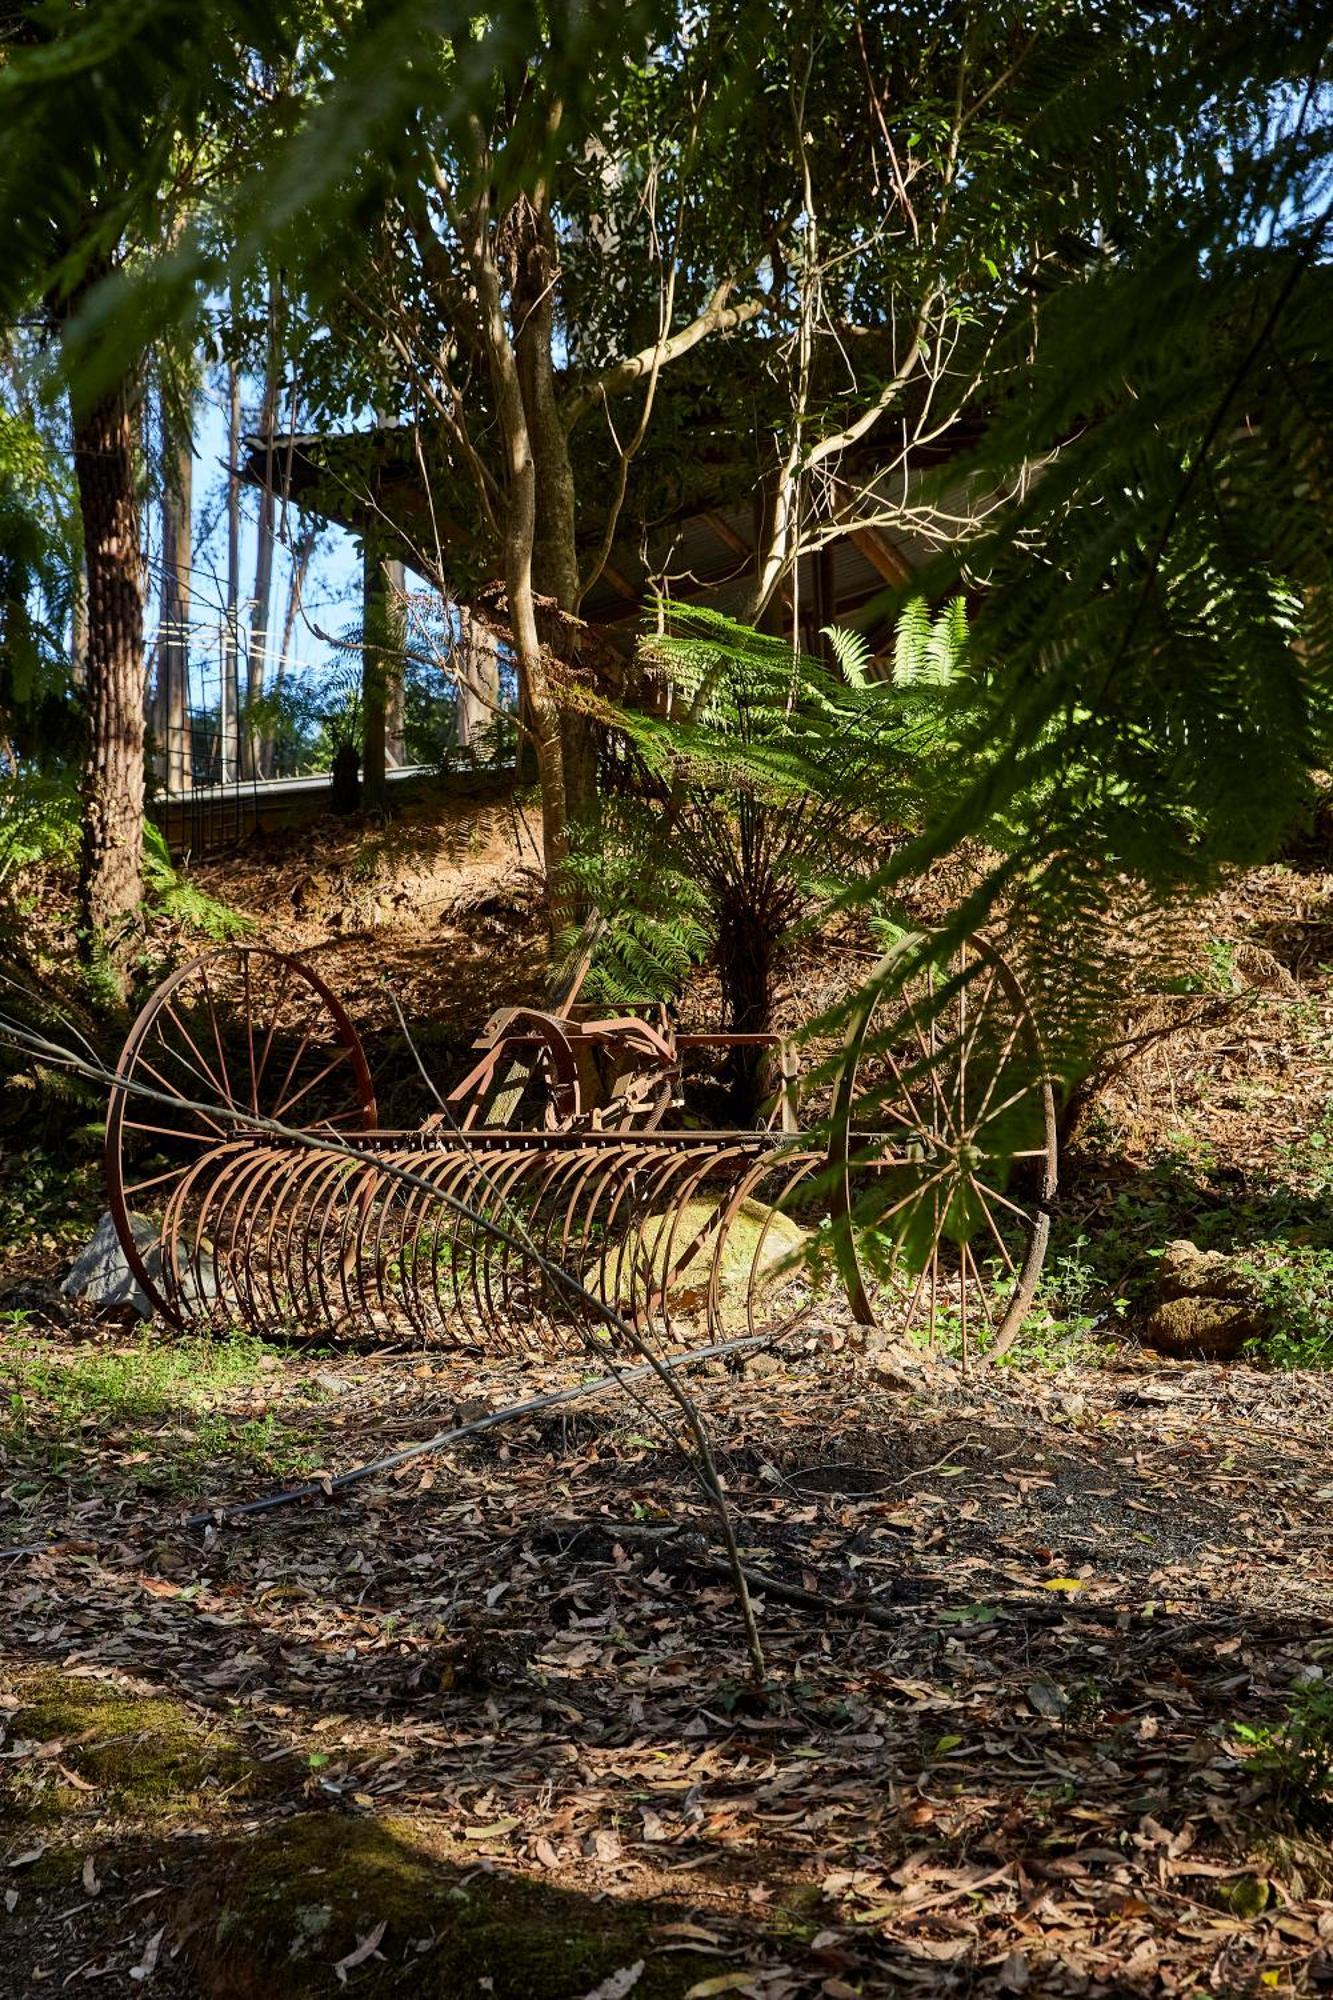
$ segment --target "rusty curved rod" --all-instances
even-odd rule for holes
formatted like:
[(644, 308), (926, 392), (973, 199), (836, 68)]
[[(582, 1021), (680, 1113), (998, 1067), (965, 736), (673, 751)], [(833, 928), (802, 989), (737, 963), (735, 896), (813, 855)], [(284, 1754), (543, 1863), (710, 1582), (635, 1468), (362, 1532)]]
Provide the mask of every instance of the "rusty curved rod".
[[(321, 1330), (336, 1334), (365, 1319), (379, 1332), (463, 1351), (485, 1340), (518, 1354), (567, 1346), (575, 1332), (607, 1331), (597, 1305), (622, 1311), (630, 1327), (671, 1331), (676, 1305), (675, 1281), (701, 1247), (708, 1260), (705, 1320), (711, 1334), (723, 1329), (721, 1273), (728, 1237), (744, 1202), (776, 1174), (784, 1202), (821, 1160), (726, 1135), (664, 1146), (643, 1137), (553, 1140), (550, 1135), (468, 1135), (467, 1139), (395, 1144), (376, 1134), (357, 1159), (309, 1151), (255, 1134), (211, 1147), (185, 1169), (167, 1204), (161, 1226), (162, 1286), (179, 1318), (269, 1331)], [(748, 1266), (742, 1307), (751, 1326), (763, 1282), (762, 1253), (771, 1219), (766, 1219)], [(553, 1283), (546, 1266), (555, 1260), (593, 1295), (583, 1302)], [(490, 1231), (509, 1220), (519, 1225), (506, 1239)]]

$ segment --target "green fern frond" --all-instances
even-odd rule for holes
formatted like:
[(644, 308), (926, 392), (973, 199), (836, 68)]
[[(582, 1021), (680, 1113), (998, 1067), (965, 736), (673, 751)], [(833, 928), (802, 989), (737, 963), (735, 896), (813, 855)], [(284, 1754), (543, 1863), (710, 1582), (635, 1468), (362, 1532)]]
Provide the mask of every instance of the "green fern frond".
[(144, 831), (143, 878), (148, 906), (189, 930), (218, 943), (229, 942), (250, 933), (253, 922), (206, 893), (174, 868), (164, 834), (150, 821)]
[(865, 635), (852, 629), (833, 626), (821, 627), (821, 635), (828, 640), (836, 662), (843, 676), (851, 686), (860, 689), (866, 686), (870, 667), (873, 662), (873, 650)]
[(900, 612), (894, 632), (893, 669), (895, 683), (901, 686), (912, 686), (921, 680), (932, 633), (931, 613), (925, 596), (917, 595), (908, 599)]
[(956, 595), (933, 617), (927, 599), (920, 594), (908, 600), (899, 615), (894, 638), (894, 680), (902, 688), (947, 688), (954, 684), (962, 670), (970, 632), (965, 598)]

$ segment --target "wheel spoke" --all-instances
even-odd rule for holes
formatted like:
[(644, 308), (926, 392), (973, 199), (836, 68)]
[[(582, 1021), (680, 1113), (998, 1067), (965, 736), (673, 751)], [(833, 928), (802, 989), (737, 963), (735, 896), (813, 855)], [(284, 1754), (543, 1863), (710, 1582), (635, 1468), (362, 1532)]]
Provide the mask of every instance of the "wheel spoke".
[(925, 1063), (932, 1093), (938, 1106), (943, 1128), (949, 1131), (953, 1130), (944, 1097), (939, 1084), (936, 1061), (927, 1046), (914, 1010), (911, 1014), (912, 1026)]
[[(201, 1146), (210, 1146), (215, 1142), (207, 1134), (191, 1132), (181, 1127), (167, 1127), (128, 1118), (123, 1121), (124, 1129), (152, 1134)], [(216, 1125), (214, 1131), (220, 1139), (227, 1136)]]
[(365, 1131), (364, 1114), (359, 1107), (353, 1107), (318, 1118), (309, 1129), (314, 1131), (327, 1130), (337, 1131), (342, 1130)]
[(994, 1333), (996, 1324), (990, 1306), (985, 1282), (982, 1276), (979, 1264), (970, 1247), (970, 1242), (962, 1245), (964, 1262), (971, 1264), (984, 1317), (992, 1334)]
[(925, 1181), (921, 1182), (891, 1206), (876, 1216), (876, 1224), (881, 1224), (912, 1202), (918, 1199), (943, 1178), (950, 1170), (952, 1163), (948, 1162)]
[(130, 1196), (139, 1194), (151, 1188), (178, 1180), (183, 1168), (177, 1165), (158, 1174), (141, 1180), (126, 1183), (123, 1190), (128, 1206)]
[(981, 1104), (968, 1136), (973, 1136), (985, 1121), (993, 1098), (1023, 1024), (1021, 1014), (1014, 1019), (1000, 1054), (992, 1070), (991, 1077)]
[(316, 993), (315, 1003), (305, 1021), (301, 1040), (292, 1057), (277, 1093), (278, 1104), (270, 1115), (274, 1120), (278, 1119), (287, 1100), (287, 1092), (296, 1073), (299, 1062), (310, 1042), (321, 1005), (321, 997)]
[(1021, 1220), (1026, 1228), (1033, 1228), (1033, 1218), (1022, 1208), (978, 1177), (973, 1176), (973, 1184), (978, 1190), (989, 1195)]
[(248, 951), (243, 954), (243, 974), (244, 1016), (246, 1029), (248, 1062), (251, 1086), (250, 1102), (252, 1113), (258, 1116), (258, 1087), (255, 1058), (253, 1009), (250, 955)]
[(259, 1115), (259, 1091), (262, 1084), (277, 1028), (280, 1013), (290, 991), (293, 973), (291, 961), (284, 961), (282, 982), (273, 1004), (268, 1029), (255, 1077), (253, 1109)]
[(209, 981), (206, 966), (200, 965), (200, 977), (207, 1003), (224, 1086), (224, 1094), (228, 1103), (235, 1106), (236, 1100), (232, 1087), (220, 1030), (217, 1008)]
[[(211, 1068), (183, 1020), (178, 1015), (172, 1003), (168, 1001), (165, 1009), (197, 1059), (199, 1069), (193, 1073), (200, 1076), (201, 1081), (207, 1081), (219, 1095), (226, 1099), (229, 1095), (222, 1082)], [(162, 1033), (159, 1022), (157, 1033), (159, 1045), (165, 1048), (171, 1048)], [(177, 1050), (172, 1050), (179, 1060), (184, 1061)]]
[[(910, 1091), (902, 1076), (892, 1049), (886, 1046), (881, 1052), (888, 1064), (898, 1091), (903, 1101), (915, 1112), (915, 1105)], [(917, 1131), (924, 1129), (919, 1114), (911, 1117), (898, 1111), (885, 1099), (875, 1106), (877, 1111), (895, 1119), (908, 1130)]]
[[(970, 1031), (967, 1025), (967, 1002), (966, 987), (960, 991), (960, 1010), (963, 1024), (960, 1033), (959, 1065), (961, 1075), (965, 1078), (969, 1058), (978, 1041), (984, 1019), (993, 996), (998, 978), (998, 970), (992, 965), (989, 969), (984, 990), (979, 1000), (972, 1009)], [(960, 1094), (958, 1130), (967, 1136), (971, 1134), (967, 1127), (966, 1090), (964, 1081)]]
[[(1044, 1089), (1044, 1084), (1041, 1078), (1032, 1078), (999, 1105), (992, 1109), (986, 1122), (993, 1123), (1029, 1096)], [(974, 1139), (981, 1128), (979, 1122), (968, 1137)]]
[(284, 1101), (272, 1115), (275, 1123), (284, 1111), (289, 1113), (296, 1104), (336, 1069), (350, 1059), (350, 1051), (344, 1047), (340, 1047), (332, 1059), (294, 1095)]
[(974, 1178), (971, 1183), (1010, 1275), (1016, 1279), (1018, 1274), (1013, 1259), (981, 1190), (981, 1185)]
[[(929, 1260), (925, 1260), (922, 1265), (916, 1280), (902, 1325), (902, 1332), (904, 1337), (908, 1336), (920, 1302), (929, 1269)], [(935, 1212), (938, 1213), (938, 1205), (936, 1201)]]
[[(896, 1168), (925, 1165), (940, 1157), (940, 1149), (932, 1135), (918, 1144), (918, 1150), (895, 1153), (884, 1150), (894, 1143), (895, 1135), (860, 1132), (854, 1136), (860, 1143), (857, 1151), (848, 1154), (850, 1164), (887, 1170)], [(921, 1153), (920, 1146), (923, 1142), (931, 1147), (929, 1155)]]
[(154, 1077), (168, 1096), (181, 1104), (182, 1112), (187, 1112), (190, 1117), (203, 1120), (221, 1139), (226, 1137), (225, 1129), (201, 1107), (197, 1108), (182, 1097), (181, 1093), (148, 1059), (141, 1049), (136, 1053), (135, 1063)]
[(175, 1044), (164, 1037), (159, 1029), (156, 1036), (155, 1050), (160, 1059), (175, 1063), (199, 1087), (197, 1091), (188, 1086), (173, 1082), (150, 1063), (144, 1051), (147, 1045), (147, 1037), (141, 1045), (135, 1059), (138, 1064), (152, 1073), (172, 1097), (184, 1103), (194, 1101), (200, 1094), (211, 1100), (220, 1100), (225, 1106), (227, 1099), (210, 1073), (206, 1074), (195, 1067)]

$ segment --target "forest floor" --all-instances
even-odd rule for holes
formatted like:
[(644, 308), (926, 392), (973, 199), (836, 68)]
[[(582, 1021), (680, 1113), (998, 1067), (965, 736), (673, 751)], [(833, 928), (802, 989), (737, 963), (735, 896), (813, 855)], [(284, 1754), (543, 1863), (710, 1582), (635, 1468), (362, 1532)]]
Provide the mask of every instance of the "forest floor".
[(3, 1512), (12, 1538), (57, 1522), (75, 1539), (58, 1552), (0, 1566), (4, 1994), (133, 1975), (164, 1994), (286, 1996), (340, 1991), (578, 2000), (586, 1994), (845, 1996), (889, 1992), (1104, 1994), (1301, 1991), (1333, 1984), (1333, 1859), (1289, 1740), (1293, 1701), (1329, 1729), (1317, 1700), (1333, 1645), (1327, 1444), (1333, 1383), (1292, 1374), (1145, 1363), (972, 1377), (900, 1356), (889, 1378), (815, 1344), (698, 1386), (756, 1588), (768, 1681), (756, 1696), (715, 1526), (669, 1419), (613, 1400), (513, 1426), (322, 1502), (199, 1533), (177, 1527), (184, 1497), (218, 1500), (219, 1434), (255, 1434), (291, 1473), (376, 1456), (539, 1385), (403, 1357), (289, 1360), (236, 1351), (206, 1390), (134, 1378), (89, 1395), (90, 1350), (51, 1354), (8, 1451)]
[[(1187, 971), (1148, 981), (1069, 1143), (1055, 1238), (1038, 1307), (1014, 1365), (965, 1377), (943, 1357), (860, 1354), (833, 1322), (749, 1363), (695, 1378), (755, 1586), (768, 1680), (754, 1691), (716, 1527), (671, 1416), (612, 1396), (498, 1430), (347, 1490), (237, 1524), (228, 1504), (375, 1458), (568, 1376), (559, 1369), (144, 1334), (58, 1299), (54, 1284), (101, 1202), (92, 1144), (57, 1101), (20, 1097), (0, 1177), (0, 1549), (62, 1537), (61, 1547), (0, 1566), (0, 1996), (107, 1987), (227, 2000), (355, 1992), (548, 2000), (909, 1993), (1108, 1995), (1300, 1993), (1333, 1987), (1333, 1866), (1324, 1793), (1333, 1765), (1330, 1455), (1333, 1331), (1332, 875), (1320, 853), (1240, 880), (1194, 917)], [(198, 872), (202, 887), (254, 915), (261, 939), (311, 954), (367, 1030), (397, 1118), (420, 1115), (390, 989), (440, 1074), (454, 1073), (494, 1001), (541, 989), (528, 848), (511, 806), (498, 800), (440, 827), (397, 822), (376, 850), (326, 825)], [(1161, 1359), (1138, 1345), (1162, 1247), (1179, 1235), (1250, 1258), (1274, 1319), (1271, 1350), (1225, 1366)], [(790, 1012), (844, 976), (830, 957), (797, 969)], [(149, 942), (160, 961), (187, 947), (161, 930)]]

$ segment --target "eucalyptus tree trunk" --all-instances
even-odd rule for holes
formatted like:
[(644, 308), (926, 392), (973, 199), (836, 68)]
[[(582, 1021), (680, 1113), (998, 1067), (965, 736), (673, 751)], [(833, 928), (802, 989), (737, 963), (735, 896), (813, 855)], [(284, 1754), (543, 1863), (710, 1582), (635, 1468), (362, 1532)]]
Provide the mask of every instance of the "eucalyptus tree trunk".
[[(537, 750), (545, 816), (558, 814), (555, 866), (548, 852), (547, 871), (554, 933), (583, 915), (566, 867), (572, 843), (596, 809), (595, 741), (589, 722), (569, 700), (580, 669), (577, 609), (580, 593), (574, 478), (565, 423), (558, 401), (554, 361), (557, 248), (549, 208), (541, 197), (517, 203), (511, 215), (515, 248), (513, 298), (517, 376), (532, 471), (531, 582), (544, 720)], [(533, 675), (516, 631), (516, 646), (531, 698)]]
[(301, 532), (293, 550), (280, 649), (274, 685), (281, 684), (291, 659), (296, 623), (309, 567), (319, 532), (318, 522), (306, 524)]
[(87, 630), (85, 660), (86, 743), (82, 776), (82, 832), (78, 886), (83, 952), (87, 961), (106, 968), (124, 988), (124, 961), (141, 897), (144, 808), (144, 698), (143, 603), (139, 505), (135, 457), (136, 427), (131, 384), (123, 381), (91, 404), (72, 397), (74, 463), (82, 515), (87, 579)]
[(158, 653), (158, 688), (154, 711), (165, 785), (170, 793), (188, 789), (192, 781), (192, 754), (188, 692), (188, 640), (191, 599), (193, 454), (188, 440), (177, 439), (164, 410), (162, 421), (162, 549), (163, 577)]
[(234, 360), (228, 366), (227, 573), (225, 628), (223, 636), (219, 726), (220, 763), (219, 776), (223, 783), (239, 777), (240, 723), (240, 543), (241, 521), (239, 461), (242, 423), (240, 373)]
[[(292, 552), (280, 648), (277, 658), (272, 690), (275, 701), (275, 713), (281, 719), (281, 698), (292, 657), (297, 617), (299, 612), (306, 579), (319, 532), (318, 523), (309, 523), (302, 530)], [(282, 756), (281, 737), (269, 740), (267, 770), (272, 775)]]
[(389, 559), (384, 565), (386, 593), (392, 621), (392, 649), (386, 697), (385, 750), (387, 769), (404, 766), (407, 758), (406, 730), (407, 596), (405, 564), (399, 559)]
[[(501, 554), (513, 649), (520, 680), (523, 721), (536, 756), (541, 797), (543, 862), (548, 891), (548, 922), (553, 938), (565, 927), (564, 896), (570, 847), (559, 708), (538, 624), (534, 574), (538, 510), (538, 483), (528, 408), (534, 370), (531, 358), (521, 370), (505, 313), (503, 290), (486, 203), (476, 209), (468, 252), (476, 286), (482, 337), (492, 379), (504, 465), (503, 499), (499, 511)], [(510, 211), (524, 277), (524, 303), (530, 295), (533, 252), (529, 209)], [(514, 318), (530, 345), (540, 337), (540, 329), (523, 328), (523, 306), (515, 283)], [(533, 309), (547, 314), (550, 305), (540, 300)]]
[[(268, 302), (268, 339), (259, 426), (266, 456), (265, 475), (259, 499), (254, 587), (251, 609), (247, 681), (247, 709), (252, 715), (266, 692), (275, 536), (275, 496), (273, 474), (274, 437), (280, 388), (279, 305), (276, 280), (270, 280)], [(263, 731), (248, 724), (244, 733), (246, 776), (267, 775), (272, 757), (271, 731)]]
[(499, 704), (499, 646), (495, 635), (474, 612), (460, 606), (458, 613), (459, 627), (459, 670), (455, 734), (455, 741), (460, 749), (477, 751), (493, 733)]
[(385, 557), (377, 538), (367, 535), (363, 551), (362, 717), (363, 721), (362, 797), (367, 810), (382, 810), (387, 803), (387, 772), (390, 760), (401, 761), (403, 719), (405, 638), (403, 564)]

